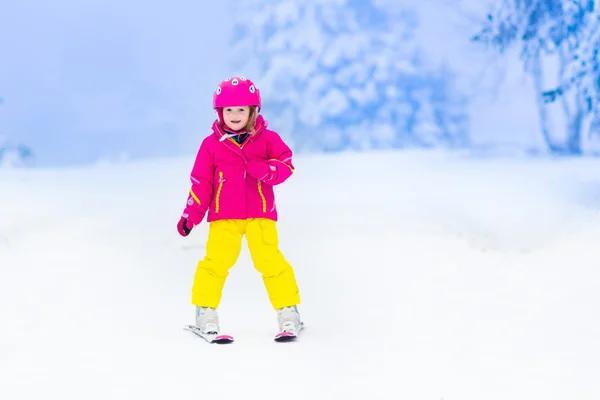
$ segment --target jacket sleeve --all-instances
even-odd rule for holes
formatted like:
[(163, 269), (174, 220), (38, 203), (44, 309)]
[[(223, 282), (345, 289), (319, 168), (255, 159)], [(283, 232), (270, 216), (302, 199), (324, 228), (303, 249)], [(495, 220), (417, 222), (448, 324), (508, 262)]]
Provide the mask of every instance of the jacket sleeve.
[(272, 131), (267, 144), (267, 162), (274, 173), (271, 179), (267, 183), (274, 185), (280, 184), (287, 180), (293, 173), (295, 169), (292, 162), (293, 153), (289, 147), (276, 132)]
[(210, 151), (207, 138), (202, 142), (194, 163), (190, 177), (191, 181), (191, 187), (188, 194), (186, 206), (182, 215), (195, 225), (198, 225), (203, 219), (213, 198), (214, 184), (213, 186), (214, 169), (213, 156)]

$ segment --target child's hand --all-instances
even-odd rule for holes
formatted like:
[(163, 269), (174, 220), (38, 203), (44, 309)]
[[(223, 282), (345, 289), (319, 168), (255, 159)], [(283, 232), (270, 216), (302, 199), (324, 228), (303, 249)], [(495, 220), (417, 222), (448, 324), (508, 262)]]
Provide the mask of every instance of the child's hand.
[(182, 216), (177, 225), (178, 232), (181, 236), (185, 237), (189, 235), (194, 227), (194, 225), (185, 218), (183, 217)]
[(272, 179), (273, 175), (276, 171), (276, 169), (271, 167), (268, 163), (260, 161), (249, 161), (247, 165), (247, 173), (256, 179), (264, 181), (268, 181)]

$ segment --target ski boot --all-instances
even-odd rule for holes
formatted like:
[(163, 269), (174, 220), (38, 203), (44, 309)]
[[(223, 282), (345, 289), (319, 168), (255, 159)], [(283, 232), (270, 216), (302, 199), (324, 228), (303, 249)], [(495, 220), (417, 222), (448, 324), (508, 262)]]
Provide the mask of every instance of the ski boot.
[(196, 326), (203, 334), (219, 335), (219, 322), (217, 310), (213, 308), (207, 307), (200, 307), (196, 306)]
[(187, 325), (186, 329), (191, 331), (204, 339), (210, 343), (217, 343), (221, 344), (232, 343), (234, 340), (233, 336), (220, 334), (219, 321), (217, 311), (216, 309), (208, 307), (200, 307), (196, 306), (196, 325)]
[(275, 337), (275, 341), (281, 342), (284, 341), (290, 341), (296, 339), (304, 326), (297, 308), (297, 306), (290, 306), (288, 307), (284, 307), (277, 310), (277, 314), (279, 329), (279, 333)]

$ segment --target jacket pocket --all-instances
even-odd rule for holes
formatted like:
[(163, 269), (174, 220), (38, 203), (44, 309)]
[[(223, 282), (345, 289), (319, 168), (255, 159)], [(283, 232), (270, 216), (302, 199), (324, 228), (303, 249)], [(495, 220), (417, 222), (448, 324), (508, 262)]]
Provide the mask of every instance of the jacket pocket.
[(219, 174), (219, 183), (216, 195), (215, 202), (215, 213), (219, 213), (220, 205), (220, 198), (223, 185), (225, 181), (224, 176), (222, 171), (220, 171)]

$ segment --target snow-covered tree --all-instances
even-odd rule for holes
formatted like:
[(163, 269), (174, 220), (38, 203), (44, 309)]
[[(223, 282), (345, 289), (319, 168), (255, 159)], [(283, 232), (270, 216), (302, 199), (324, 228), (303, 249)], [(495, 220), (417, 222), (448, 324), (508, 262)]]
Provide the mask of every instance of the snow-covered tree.
[[(589, 16), (594, 10), (593, 0), (498, 0), (493, 6), (485, 21), (481, 30), (473, 37), (474, 41), (485, 44), (489, 48), (502, 54), (517, 45), (525, 69), (532, 77), (536, 94), (540, 124), (543, 136), (550, 151), (557, 153), (577, 154), (582, 152), (582, 135), (585, 117), (590, 111), (584, 91), (576, 90), (565, 96), (566, 92), (560, 89), (569, 78), (568, 70), (572, 61), (573, 53), (582, 41)], [(556, 107), (555, 100), (560, 102), (565, 124), (557, 130), (552, 122)], [(546, 68), (547, 60), (554, 61), (558, 68)], [(567, 138), (559, 138), (562, 131)], [(552, 79), (556, 84), (547, 85)]]
[[(600, 132), (600, 62), (598, 55), (600, 48), (600, 14), (591, 8), (583, 15), (580, 39), (571, 44), (571, 52), (568, 58), (568, 64), (562, 80), (556, 87), (546, 91), (544, 95), (547, 101), (551, 102), (576, 97), (581, 104), (582, 117), (591, 115), (589, 134)], [(590, 2), (589, 7), (593, 7), (594, 3)]]
[(468, 121), (465, 98), (453, 87), (453, 75), (448, 68), (431, 64), (416, 46), (413, 35), (418, 22), (415, 13), (398, 7), (390, 8), (368, 0), (247, 0), (240, 4), (231, 17), (235, 28), (232, 52), (237, 73), (253, 78), (261, 89), (265, 112), (273, 124), (300, 150), (334, 151), (345, 149), (385, 148), (413, 145), (462, 145), (468, 141)]

